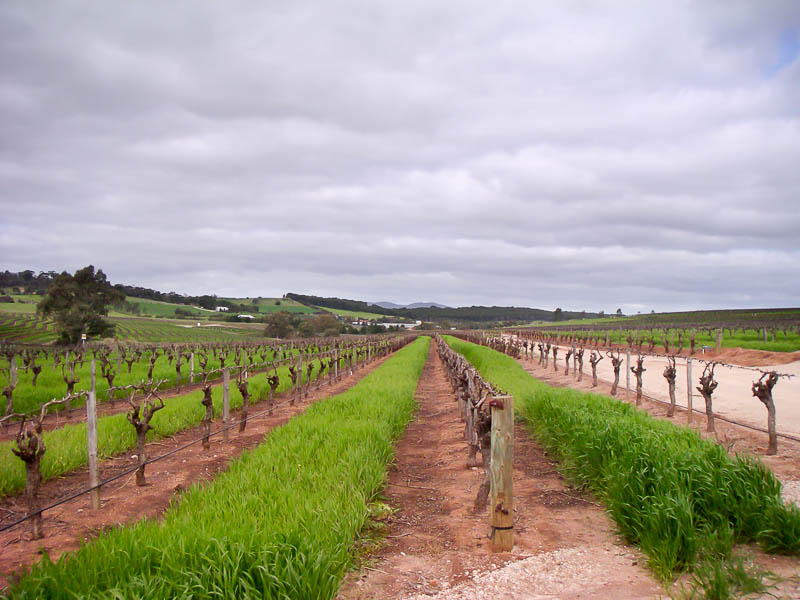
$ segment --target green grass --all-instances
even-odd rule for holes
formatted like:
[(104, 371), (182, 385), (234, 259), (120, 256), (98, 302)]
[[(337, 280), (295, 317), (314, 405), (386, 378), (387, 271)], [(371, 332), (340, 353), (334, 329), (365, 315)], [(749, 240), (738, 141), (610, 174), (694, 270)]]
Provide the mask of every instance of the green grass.
[[(176, 317), (176, 308), (189, 312), (195, 317), (206, 319), (211, 315), (215, 314), (215, 310), (209, 310), (198, 308), (192, 306), (165, 302), (147, 299), (131, 297), (126, 297), (127, 302), (137, 305), (142, 316), (151, 316), (172, 317)], [(112, 313), (118, 315), (123, 313)]]
[[(86, 427), (85, 422), (66, 426), (44, 434), (44, 439), (47, 449), (42, 461), (42, 473), (45, 480), (70, 471), (87, 464)], [(202, 392), (196, 391), (166, 400), (166, 407), (155, 414), (151, 423), (154, 428), (149, 434), (151, 439), (169, 436), (200, 423), (204, 415), (204, 408), (200, 403)], [(135, 434), (124, 413), (98, 418), (98, 455), (103, 458), (117, 454), (135, 446)], [(12, 454), (13, 442), (0, 442), (0, 497), (25, 489), (25, 475), (23, 462)], [(265, 373), (249, 377), (249, 390), (253, 404), (267, 395), (268, 389)], [(290, 381), (288, 366), (277, 368), (280, 379), (279, 392), (289, 389)], [(232, 382), (230, 389), (230, 405), (232, 410), (240, 408), (243, 400), (237, 388)], [(220, 385), (213, 388), (214, 411), (215, 417), (222, 413), (222, 390)], [(312, 380), (319, 375), (319, 361), (315, 359)], [(208, 368), (216, 367), (220, 361), (210, 358)], [(159, 361), (167, 362), (160, 356)]]
[[(17, 357), (18, 376), (13, 398), (13, 412), (28, 414), (53, 398), (62, 398), (68, 391), (62, 375), (61, 366), (55, 368), (52, 354), (46, 358), (38, 358), (36, 362), (43, 368), (37, 379), (36, 387), (32, 385), (33, 373), (23, 369), (21, 359)], [(129, 373), (127, 363), (121, 362), (121, 367), (114, 380), (114, 386), (124, 386), (146, 380), (151, 353), (147, 350), (138, 361), (133, 363)], [(167, 380), (161, 389), (165, 390), (177, 386), (177, 372), (166, 356), (160, 355), (154, 364), (153, 377), (154, 381)], [(86, 361), (76, 364), (75, 375), (79, 379), (74, 388), (76, 392), (91, 390), (91, 354), (87, 354)], [(98, 402), (110, 401), (108, 381), (102, 377), (100, 362), (96, 363), (96, 387)], [(234, 357), (232, 353), (224, 364), (209, 351), (207, 368), (211, 370), (234, 365)], [(9, 382), (8, 360), (0, 357), (0, 388), (4, 388)], [(185, 385), (188, 381), (190, 370), (188, 354), (184, 359), (181, 369), (181, 382)], [(198, 361), (201, 350), (197, 351), (195, 361), (195, 374), (202, 370)], [(117, 352), (110, 354), (110, 361), (116, 370)], [(71, 405), (80, 407), (83, 403), (83, 399), (75, 399)], [(123, 397), (122, 392), (118, 392), (116, 398)], [(266, 360), (273, 360), (271, 353)], [(56, 410), (63, 410), (60, 405)]]
[(403, 432), (415, 408), (414, 392), (427, 355), (428, 338), (412, 343), (347, 392), (310, 407), (307, 411), (271, 433), (264, 444), (231, 463), (229, 470), (207, 485), (195, 485), (167, 513), (163, 521), (145, 520), (132, 526), (116, 528), (53, 564), (46, 558), (7, 592), (10, 598), (209, 598), (332, 599), (351, 559), (353, 543), (369, 513), (368, 504), (385, 484), (385, 466), (393, 456), (392, 442)]
[[(31, 315), (36, 313), (37, 303), (26, 300), (22, 302), (6, 303), (0, 303), (0, 313), (27, 314)], [(35, 296), (31, 298), (39, 298)]]
[(447, 336), (448, 343), (470, 361), (487, 380), (514, 396), (518, 414), (530, 428), (537, 440), (559, 459), (563, 470), (575, 485), (590, 489), (605, 505), (626, 539), (639, 545), (648, 556), (651, 569), (667, 582), (675, 573), (696, 566), (699, 554), (711, 546), (724, 548), (728, 555), (734, 542), (756, 541), (768, 552), (800, 555), (800, 509), (782, 504), (780, 493), (781, 484), (763, 464), (747, 456), (730, 458), (721, 446), (704, 439), (694, 431), (654, 419), (644, 412), (610, 397), (550, 386), (533, 379), (514, 359), (489, 349)]
[[(242, 304), (253, 307), (252, 312), (263, 314), (268, 314), (283, 311), (301, 314), (310, 314), (316, 312), (315, 310), (290, 299), (280, 298), (261, 298), (260, 300), (256, 298), (226, 298), (224, 299), (237, 304)], [(280, 305), (275, 303), (280, 301)]]
[(387, 319), (394, 319), (391, 316), (373, 313), (330, 308), (316, 307), (319, 311), (329, 312), (341, 316), (351, 317), (357, 319), (377, 321), (381, 321)]

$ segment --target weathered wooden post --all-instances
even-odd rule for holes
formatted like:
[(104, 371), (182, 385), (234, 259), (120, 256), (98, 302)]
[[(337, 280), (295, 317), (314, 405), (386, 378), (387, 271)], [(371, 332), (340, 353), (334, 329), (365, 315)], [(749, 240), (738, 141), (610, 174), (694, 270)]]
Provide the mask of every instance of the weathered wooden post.
[(690, 356), (687, 359), (687, 424), (690, 424), (692, 420), (693, 401), (692, 392), (692, 360)]
[(223, 433), (223, 441), (228, 442), (229, 440), (229, 430), (227, 427), (230, 420), (230, 372), (228, 366), (223, 369), (223, 396), (222, 421), (224, 430)]
[(302, 351), (299, 356), (298, 365), (297, 393), (298, 401), (302, 401), (303, 393), (303, 356)]
[(338, 381), (339, 373), (339, 353), (338, 348), (334, 350), (334, 379)]
[(716, 349), (717, 351), (721, 350), (722, 344), (723, 331), (721, 328), (716, 330)]
[(190, 370), (189, 383), (191, 384), (193, 383), (194, 375), (194, 352), (191, 352), (190, 357)]
[[(89, 481), (90, 487), (98, 486), (99, 480), (99, 470), (97, 454), (98, 448), (97, 414), (96, 397), (96, 361), (92, 358), (91, 365), (91, 388), (89, 392), (86, 406), (87, 414), (87, 433), (88, 455)], [(90, 493), (91, 503), (92, 509), (96, 510), (100, 508), (100, 489), (95, 487)]]
[(626, 392), (625, 397), (627, 401), (629, 399), (630, 383), (630, 359), (631, 355), (630, 352), (630, 348), (626, 352)]
[(513, 396), (504, 396), (490, 399), (492, 424), (491, 431), (491, 458), (490, 473), (491, 487), (490, 506), (492, 531), (490, 544), (492, 552), (509, 552), (513, 546), (513, 465), (514, 423)]

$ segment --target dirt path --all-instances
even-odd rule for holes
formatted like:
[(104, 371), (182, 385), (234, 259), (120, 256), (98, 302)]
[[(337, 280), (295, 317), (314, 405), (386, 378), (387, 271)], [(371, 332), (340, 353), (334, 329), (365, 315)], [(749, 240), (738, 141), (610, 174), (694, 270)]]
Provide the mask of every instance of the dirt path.
[(472, 506), (483, 475), (482, 470), (466, 468), (467, 450), (458, 408), (433, 343), (417, 390), (418, 414), (396, 447), (396, 460), (390, 471), (385, 501), (396, 511), (385, 519), (387, 535), (364, 568), (347, 576), (339, 595), (340, 600), (435, 598), (445, 599), (520, 598), (586, 598), (590, 597), (653, 598), (664, 592), (646, 568), (641, 552), (618, 541), (612, 522), (592, 498), (570, 490), (556, 470), (556, 466), (521, 427), (516, 428), (514, 475), (515, 517), (515, 547), (511, 553), (490, 554), (488, 544), (488, 510), (474, 515)]
[[(747, 368), (726, 367), (720, 364), (715, 370), (715, 380), (719, 383), (713, 395), (714, 412), (731, 419), (762, 429), (766, 428), (767, 414), (764, 405), (753, 396), (751, 386), (760, 376), (758, 369), (776, 371), (793, 377), (780, 379), (773, 392), (777, 415), (777, 432), (800, 439), (800, 404), (797, 400), (800, 395), (800, 361), (795, 353), (778, 355), (773, 353), (752, 350), (724, 349), (719, 352), (709, 350), (704, 354), (696, 352), (692, 361), (692, 388), (694, 409), (704, 411), (704, 400), (696, 390), (706, 362), (715, 360), (733, 363), (736, 357), (746, 352), (747, 359)], [(650, 397), (665, 401), (669, 400), (666, 381), (663, 376), (667, 361), (666, 357), (644, 355), (643, 391)], [(687, 361), (685, 356), (677, 358), (676, 401), (679, 406), (687, 407)], [(606, 381), (613, 381), (613, 369), (610, 359), (603, 353), (604, 358), (598, 365), (598, 377)], [(621, 350), (623, 362), (620, 372), (620, 384), (624, 390), (627, 372), (630, 376), (631, 388), (635, 387), (635, 376), (625, 369), (626, 351)], [(560, 345), (558, 355), (558, 369), (563, 372), (568, 345)], [(586, 346), (584, 360), (584, 371), (591, 377), (591, 367), (589, 363), (590, 348)], [(635, 366), (637, 354), (631, 351), (631, 367)], [(553, 372), (552, 354), (548, 365)], [(539, 352), (537, 347), (535, 354), (537, 364)]]
[[(310, 391), (309, 399), (290, 407), (288, 392), (276, 396), (276, 407), (272, 416), (266, 415), (248, 421), (246, 431), (240, 434), (237, 428), (230, 430), (230, 441), (224, 442), (221, 435), (211, 437), (211, 451), (203, 452), (199, 444), (146, 467), (147, 486), (137, 488), (133, 482), (134, 473), (102, 488), (102, 508), (97, 511), (90, 510), (89, 495), (84, 495), (44, 513), (44, 540), (31, 541), (28, 524), (23, 524), (0, 534), (0, 591), (13, 573), (23, 571), (41, 558), (41, 552), (45, 550), (53, 561), (65, 552), (77, 550), (82, 541), (94, 537), (105, 528), (159, 515), (194, 482), (210, 480), (245, 450), (262, 443), (267, 433), (303, 411), (311, 403), (345, 391), (389, 358), (384, 357), (329, 385)], [(42, 486), (42, 506), (88, 487), (88, 470), (81, 470), (50, 480)], [(169, 438), (148, 444), (147, 451), (151, 457), (166, 453), (202, 436), (202, 427), (195, 427)], [(22, 494), (0, 499), (0, 525), (14, 521), (28, 513)], [(128, 454), (104, 461), (101, 465), (101, 481), (136, 465), (135, 451), (131, 450)], [(266, 402), (251, 405), (250, 415), (266, 409)], [(234, 413), (231, 421), (236, 422), (239, 413)], [(211, 431), (221, 426), (216, 421)]]
[[(784, 484), (784, 498), (800, 504), (800, 443), (783, 438), (779, 439), (778, 454), (774, 456), (766, 456), (767, 434), (752, 430), (717, 419), (715, 425), (717, 432), (715, 439), (731, 452), (746, 452), (755, 455), (775, 473)], [(598, 388), (591, 388), (591, 367), (587, 365), (582, 382), (577, 380), (571, 367), (569, 375), (564, 376), (564, 361), (560, 359), (558, 373), (553, 368), (552, 360), (547, 368), (539, 365), (538, 357), (534, 359), (519, 359), (520, 364), (531, 374), (538, 379), (553, 386), (570, 388), (610, 395), (611, 382), (598, 377)], [(677, 425), (685, 426), (687, 422), (687, 413), (685, 407), (678, 406), (674, 417), (670, 419), (666, 416), (667, 406), (659, 395), (652, 397), (645, 395), (639, 408), (658, 418), (668, 419)], [(691, 427), (707, 437), (715, 437), (705, 433), (706, 416), (694, 413), (692, 418)], [(621, 372), (621, 388), (616, 397), (625, 401), (625, 379)], [(628, 401), (635, 402), (635, 393), (632, 389), (628, 395)], [(653, 367), (661, 379), (661, 370)], [(694, 403), (702, 405), (702, 397)]]

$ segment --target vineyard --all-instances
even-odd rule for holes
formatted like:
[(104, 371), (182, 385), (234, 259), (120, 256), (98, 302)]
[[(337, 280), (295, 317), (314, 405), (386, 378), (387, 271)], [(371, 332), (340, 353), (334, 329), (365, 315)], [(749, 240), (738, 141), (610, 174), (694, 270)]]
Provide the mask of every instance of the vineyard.
[(686, 351), (693, 353), (703, 347), (712, 348), (720, 347), (753, 349), (780, 352), (791, 352), (800, 350), (800, 311), (796, 309), (777, 309), (770, 311), (701, 311), (685, 313), (665, 313), (632, 317), (595, 319), (535, 325), (529, 328), (542, 336), (555, 336), (589, 345), (625, 345), (640, 350), (646, 347), (650, 353), (656, 348), (662, 348), (665, 353)]
[[(438, 587), (419, 588), (401, 569), (407, 553), (437, 557), (422, 559), (434, 580), (448, 579), (470, 591), (484, 575), (498, 577), (514, 565), (521, 575), (507, 578), (506, 586), (536, 585), (525, 567), (538, 559), (535, 512), (561, 510), (551, 499), (555, 493), (586, 508), (564, 524), (574, 530), (610, 518), (623, 541), (643, 554), (646, 571), (620, 569), (645, 589), (686, 590), (712, 597), (737, 597), (750, 589), (764, 590), (770, 581), (740, 548), (749, 543), (762, 556), (783, 555), (782, 572), (796, 568), (800, 549), (800, 509), (782, 497), (782, 483), (755, 451), (734, 456), (720, 439), (692, 427), (691, 404), (686, 423), (654, 419), (639, 406), (650, 388), (637, 380), (637, 401), (630, 400), (631, 381), (619, 382), (621, 364), (638, 379), (651, 361), (681, 357), (706, 376), (715, 349), (702, 349), (699, 328), (662, 329), (670, 354), (655, 352), (654, 330), (526, 329), (438, 336), (429, 354), (429, 338), (375, 336), (302, 339), (284, 342), (242, 337), (234, 341), (129, 342), (118, 340), (69, 348), (30, 344), (5, 344), (0, 355), (0, 376), (5, 410), (0, 429), (0, 532), (0, 543), (22, 551), (17, 560), (3, 550), (0, 565), (18, 565), (28, 573), (20, 579), (6, 577), (8, 598), (57, 597), (64, 590), (81, 597), (172, 597), (179, 596), (360, 598), (357, 587), (385, 572), (366, 597), (412, 599), (414, 589), (429, 589), (425, 597), (462, 598)], [(433, 356), (441, 367), (451, 403), (438, 399), (425, 413), (430, 419), (457, 418), (441, 430), (456, 433), (447, 450), (393, 478), (387, 468), (397, 442), (421, 400), (414, 400), (429, 383)], [(435, 505), (436, 517), (473, 528), (509, 565), (492, 572), (482, 542), (448, 541), (437, 551), (438, 530), (420, 527), (433, 490), (459, 504)], [(537, 369), (578, 381), (587, 360), (597, 381), (600, 352), (618, 369), (610, 396), (549, 386), (525, 372)], [(123, 513), (106, 518), (131, 524), (101, 533), (79, 549), (54, 523), (81, 523), (81, 515), (60, 505), (90, 505), (90, 519), (103, 527), (104, 499)], [(183, 470), (215, 459), (217, 452), (231, 460), (205, 485), (192, 486), (175, 501), (169, 482)], [(134, 524), (124, 489), (135, 476), (135, 490), (152, 488), (162, 509)], [(361, 559), (376, 543), (396, 547), (396, 562), (364, 573)], [(783, 438), (766, 455), (800, 456), (799, 446), (783, 425), (791, 415), (779, 412), (777, 432)], [(555, 473), (568, 487), (550, 491), (514, 454), (524, 452), (527, 461), (546, 461), (543, 473)], [(36, 560), (36, 543), (49, 541), (69, 550), (56, 561)], [(466, 582), (451, 568), (456, 558), (472, 562), (473, 576)], [(415, 429), (415, 449), (437, 448), (424, 441), (440, 427)], [(396, 522), (380, 495), (387, 494), (406, 518)], [(615, 561), (630, 550), (606, 557), (610, 580), (620, 566)], [(773, 385), (783, 390), (790, 376), (776, 369)], [(800, 482), (789, 462), (780, 477)], [(795, 334), (782, 320), (776, 336)], [(412, 492), (413, 504), (388, 489)], [(681, 348), (681, 331), (695, 338)], [(729, 366), (761, 375), (758, 368)]]

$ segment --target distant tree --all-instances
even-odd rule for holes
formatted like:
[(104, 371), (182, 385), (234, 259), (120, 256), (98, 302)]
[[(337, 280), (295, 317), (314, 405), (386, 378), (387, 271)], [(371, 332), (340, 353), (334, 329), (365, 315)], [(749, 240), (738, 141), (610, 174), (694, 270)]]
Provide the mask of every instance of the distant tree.
[(274, 305), (279, 306), (281, 305), (281, 300), (275, 300)]
[(623, 316), (622, 309), (620, 308), (619, 307), (616, 311), (616, 316), (620, 317)]
[(307, 318), (302, 320), (297, 329), (298, 334), (304, 337), (313, 337), (316, 333), (316, 328), (314, 322), (314, 320), (310, 318)]
[(266, 337), (283, 338), (289, 337), (292, 331), (292, 315), (286, 311), (280, 311), (278, 312), (272, 313), (266, 317), (265, 322), (266, 322), (265, 333)]
[(111, 286), (102, 270), (95, 271), (94, 266), (90, 265), (75, 272), (74, 276), (65, 271), (56, 277), (42, 301), (38, 305), (37, 310), (40, 314), (53, 316), (62, 343), (77, 343), (85, 332), (88, 336), (107, 336), (113, 334), (113, 326), (101, 317), (108, 314), (108, 306), (120, 304), (125, 301), (125, 296), (118, 290)]
[(553, 313), (553, 320), (556, 321), (561, 321), (563, 312), (561, 308), (556, 308)]
[(602, 317), (606, 315), (605, 314), (604, 310), (600, 310), (598, 314)]

